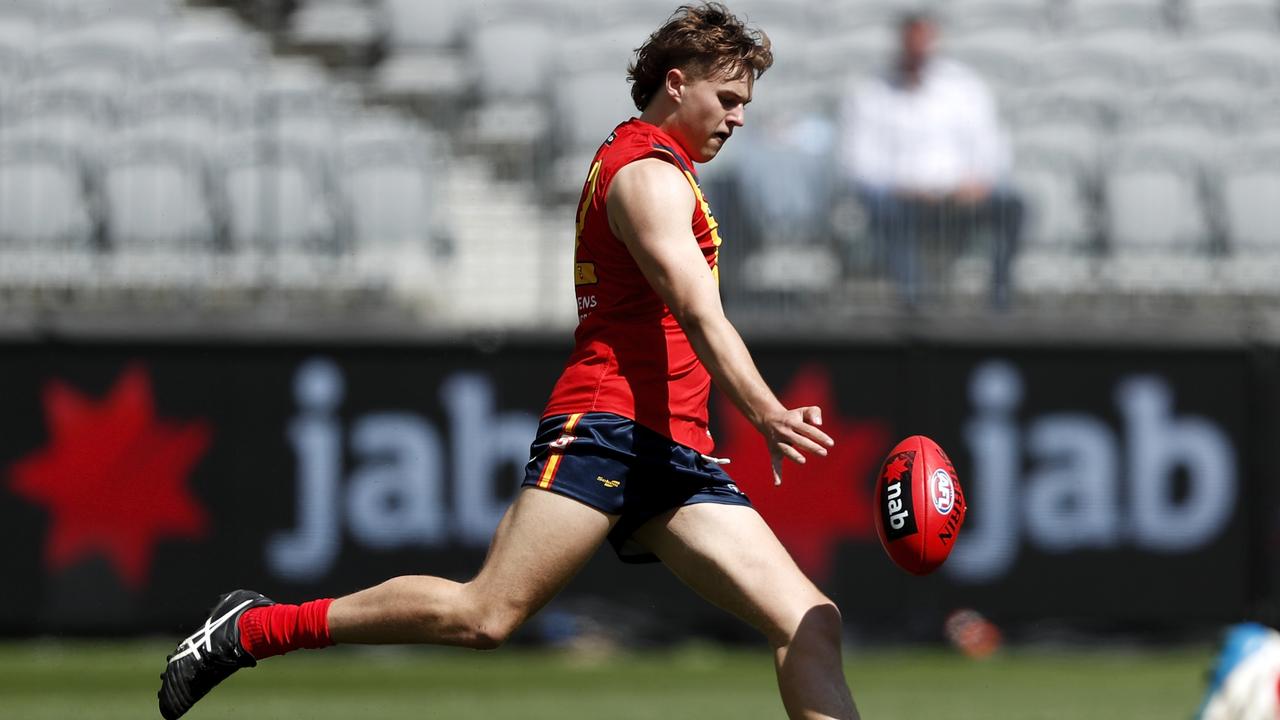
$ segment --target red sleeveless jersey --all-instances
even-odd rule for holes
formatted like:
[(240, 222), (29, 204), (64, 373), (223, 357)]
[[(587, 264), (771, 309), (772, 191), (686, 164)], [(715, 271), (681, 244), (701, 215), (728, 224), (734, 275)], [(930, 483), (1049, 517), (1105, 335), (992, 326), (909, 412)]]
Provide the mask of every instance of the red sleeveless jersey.
[(608, 412), (627, 417), (686, 446), (707, 454), (714, 446), (708, 430), (707, 404), (712, 380), (670, 310), (652, 288), (623, 242), (610, 231), (605, 201), (614, 176), (624, 165), (645, 158), (658, 158), (671, 163), (683, 172), (695, 195), (695, 205), (690, 221), (693, 234), (711, 271), (718, 277), (717, 257), (720, 240), (715, 221), (697, 183), (693, 162), (670, 135), (653, 125), (634, 118), (618, 126), (594, 156), (576, 215), (575, 280), (579, 323), (575, 333), (575, 347), (545, 409), (544, 416), (585, 412)]

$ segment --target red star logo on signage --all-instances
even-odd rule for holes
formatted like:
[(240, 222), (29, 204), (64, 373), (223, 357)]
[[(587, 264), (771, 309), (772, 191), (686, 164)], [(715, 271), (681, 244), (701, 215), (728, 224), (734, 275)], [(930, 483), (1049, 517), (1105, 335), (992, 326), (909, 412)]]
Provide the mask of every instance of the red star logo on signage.
[(42, 395), (49, 443), (10, 467), (10, 488), (17, 494), (48, 509), (49, 522), (44, 551), (46, 569), (51, 572), (62, 570), (82, 559), (96, 555), (105, 556), (128, 587), (137, 590), (146, 585), (155, 545), (163, 537), (201, 538), (207, 527), (206, 515), (185, 486), (188, 474), (208, 448), (211, 432), (203, 421), (175, 423), (156, 418), (150, 379), (142, 366), (127, 368), (104, 398), (96, 402), (58, 379), (47, 382)]
[(720, 416), (725, 419), (720, 432), (719, 450), (732, 459), (731, 473), (800, 567), (818, 582), (829, 579), (835, 544), (842, 540), (875, 538), (872, 498), (874, 475), (892, 436), (885, 421), (848, 419), (838, 413), (828, 369), (820, 366), (803, 367), (779, 396), (786, 408), (814, 405), (823, 408), (823, 430), (836, 441), (826, 458), (809, 455), (805, 465), (784, 461), (782, 486), (774, 487), (767, 447), (754, 427), (726, 400), (721, 400)]

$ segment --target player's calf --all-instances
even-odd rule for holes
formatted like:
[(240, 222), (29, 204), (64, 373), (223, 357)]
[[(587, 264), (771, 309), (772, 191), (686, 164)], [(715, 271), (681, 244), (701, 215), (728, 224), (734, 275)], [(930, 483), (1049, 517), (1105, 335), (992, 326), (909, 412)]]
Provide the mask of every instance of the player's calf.
[(844, 678), (841, 647), (843, 627), (839, 611), (833, 603), (826, 601), (811, 604), (797, 615), (787, 631), (783, 632), (784, 641), (774, 644), (776, 669), (783, 703), (790, 718), (817, 719), (835, 718), (853, 720), (859, 716)]

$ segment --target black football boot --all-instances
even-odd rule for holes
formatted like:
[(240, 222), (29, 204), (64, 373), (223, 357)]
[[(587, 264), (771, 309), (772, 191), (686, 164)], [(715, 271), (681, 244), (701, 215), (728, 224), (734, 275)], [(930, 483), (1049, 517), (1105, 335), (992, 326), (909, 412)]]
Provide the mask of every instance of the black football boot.
[(160, 712), (166, 720), (177, 720), (215, 686), (240, 668), (256, 666), (256, 660), (241, 647), (238, 620), (245, 611), (251, 608), (276, 604), (259, 593), (248, 590), (236, 590), (222, 596), (212, 608), (203, 626), (179, 644), (173, 653), (167, 657), (168, 663), (161, 677), (162, 682), (158, 695)]

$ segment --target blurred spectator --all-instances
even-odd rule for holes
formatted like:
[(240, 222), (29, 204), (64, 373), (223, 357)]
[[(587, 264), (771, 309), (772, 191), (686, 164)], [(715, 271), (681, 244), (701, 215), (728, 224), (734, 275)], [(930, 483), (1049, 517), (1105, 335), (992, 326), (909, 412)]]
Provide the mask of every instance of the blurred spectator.
[(919, 302), (922, 234), (927, 230), (946, 243), (948, 256), (960, 253), (984, 229), (991, 237), (993, 263), (992, 300), (996, 307), (1007, 307), (1010, 291), (1010, 262), (1018, 243), (1023, 211), (1022, 201), (1004, 182), (1011, 165), (1011, 152), (1000, 125), (993, 96), (979, 76), (962, 64), (933, 55), (939, 27), (931, 16), (912, 12), (900, 20), (898, 56), (885, 74), (859, 82), (841, 109), (842, 174), (868, 213), (870, 233), (879, 256), (886, 261), (907, 305)]

